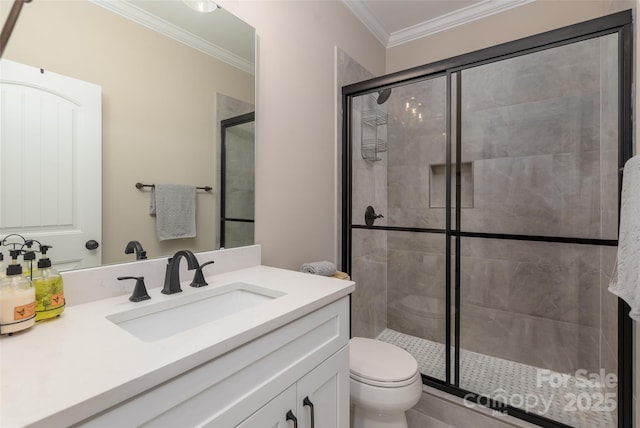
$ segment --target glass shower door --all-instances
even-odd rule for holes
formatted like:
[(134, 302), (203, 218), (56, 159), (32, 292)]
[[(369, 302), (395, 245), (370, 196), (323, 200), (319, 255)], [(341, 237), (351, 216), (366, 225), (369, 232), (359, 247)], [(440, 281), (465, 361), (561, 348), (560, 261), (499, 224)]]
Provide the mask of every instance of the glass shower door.
[[(351, 276), (358, 284), (352, 300), (352, 332), (354, 336), (376, 337), (406, 349), (417, 359), (421, 373), (436, 379), (447, 380), (447, 320), (446, 252), (448, 248), (446, 231), (447, 197), (447, 75), (432, 78), (394, 87), (389, 92), (384, 90), (353, 97), (351, 115), (354, 125), (351, 130), (352, 188), (352, 257)], [(380, 217), (368, 222), (365, 214), (369, 206)]]
[[(616, 385), (604, 385), (607, 373), (610, 379), (617, 377), (617, 298), (606, 291), (615, 256), (617, 234), (618, 180), (618, 34), (610, 34), (466, 69), (461, 72), (461, 138), (459, 163), (470, 172), (463, 185), (474, 201), (460, 210), (460, 387), (565, 424), (586, 427), (615, 427)], [(593, 379), (582, 383), (580, 376)]]

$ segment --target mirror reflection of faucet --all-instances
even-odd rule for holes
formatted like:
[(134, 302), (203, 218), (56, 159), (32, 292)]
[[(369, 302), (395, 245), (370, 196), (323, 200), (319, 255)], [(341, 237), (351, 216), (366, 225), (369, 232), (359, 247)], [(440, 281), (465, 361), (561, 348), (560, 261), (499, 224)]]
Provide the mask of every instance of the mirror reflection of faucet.
[(164, 286), (161, 292), (164, 294), (172, 294), (182, 292), (182, 290), (180, 286), (179, 271), (180, 260), (184, 257), (187, 261), (189, 270), (197, 269), (200, 267), (196, 257), (190, 250), (180, 250), (175, 253), (173, 257), (168, 259), (166, 270)]
[(125, 254), (131, 254), (135, 251), (136, 256), (136, 260), (142, 260), (147, 259), (146, 252), (143, 248), (139, 241), (135, 240), (131, 241), (129, 241), (125, 249)]

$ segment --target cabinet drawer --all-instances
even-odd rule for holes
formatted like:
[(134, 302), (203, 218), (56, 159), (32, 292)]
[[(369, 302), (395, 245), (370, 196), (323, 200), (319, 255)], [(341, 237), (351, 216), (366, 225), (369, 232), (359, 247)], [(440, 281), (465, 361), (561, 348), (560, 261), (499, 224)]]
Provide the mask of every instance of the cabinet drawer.
[(347, 344), (349, 339), (348, 324), (349, 311), (348, 296), (339, 300), (210, 361), (80, 423), (78, 426), (119, 427), (134, 426), (183, 427), (198, 426), (214, 420), (224, 413), (224, 419), (241, 421), (276, 395), (294, 383), (306, 373)]

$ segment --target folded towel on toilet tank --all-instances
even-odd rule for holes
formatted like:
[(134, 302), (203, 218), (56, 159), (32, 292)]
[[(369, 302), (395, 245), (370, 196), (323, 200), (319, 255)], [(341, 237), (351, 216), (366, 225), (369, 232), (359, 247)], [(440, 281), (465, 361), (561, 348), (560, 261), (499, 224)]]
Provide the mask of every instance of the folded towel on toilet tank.
[(327, 261), (320, 261), (316, 262), (304, 263), (300, 269), (301, 272), (313, 274), (325, 276), (332, 276), (336, 273), (337, 269), (335, 264), (331, 262)]

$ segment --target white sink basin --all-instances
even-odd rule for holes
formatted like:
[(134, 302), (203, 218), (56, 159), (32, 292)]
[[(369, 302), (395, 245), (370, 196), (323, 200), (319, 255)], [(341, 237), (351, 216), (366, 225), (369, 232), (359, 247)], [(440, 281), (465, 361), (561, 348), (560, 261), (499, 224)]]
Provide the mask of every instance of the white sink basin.
[(286, 294), (281, 292), (245, 283), (235, 283), (184, 296), (169, 295), (166, 301), (110, 315), (105, 318), (143, 341), (148, 342), (156, 341), (185, 331), (203, 324), (243, 311)]

